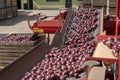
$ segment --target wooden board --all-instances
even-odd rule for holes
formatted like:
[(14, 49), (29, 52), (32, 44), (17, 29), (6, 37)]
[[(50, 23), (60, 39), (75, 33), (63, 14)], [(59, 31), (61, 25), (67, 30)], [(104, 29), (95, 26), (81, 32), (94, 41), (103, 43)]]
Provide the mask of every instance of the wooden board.
[(17, 49), (19, 50), (16, 50), (12, 49), (14, 50), (8, 49), (0, 49), (0, 53), (10, 53), (8, 52), (12, 53), (16, 53), (14, 52), (19, 53), (26, 53), (28, 51), (30, 50), (23, 49), (25, 50), (21, 50)]
[(93, 0), (93, 6), (107, 6), (107, 0)]
[(5, 0), (0, 0), (0, 8), (5, 8)]
[(98, 44), (94, 52), (93, 57), (106, 58), (111, 58), (116, 59), (116, 57), (114, 57), (112, 53), (112, 49), (110, 49), (105, 45), (101, 42), (99, 43)]
[(104, 8), (103, 9), (103, 13), (105, 16), (107, 8), (105, 5), (105, 7), (99, 6), (93, 6), (93, 8), (100, 9)]
[(12, 6), (17, 6), (17, 0), (11, 0), (12, 4)]
[(13, 57), (19, 57), (23, 55), (24, 54), (26, 53), (0, 53), (0, 56), (4, 56)]
[(13, 16), (17, 16), (18, 15), (17, 6), (13, 7), (12, 6), (12, 10)]
[(83, 7), (85, 8), (89, 8), (93, 5), (89, 4), (84, 4)]
[(6, 9), (0, 9), (0, 20), (6, 19), (7, 18), (7, 14)]
[(109, 10), (109, 14), (112, 15), (116, 15), (116, 7), (110, 7)]
[(6, 4), (6, 7), (11, 7), (11, 0), (5, 0)]
[(15, 60), (19, 57), (14, 57), (4, 56), (0, 56), (0, 60), (2, 61), (3, 60), (12, 60), (10, 61)]
[(11, 8), (6, 8), (7, 12), (7, 18), (9, 18), (13, 17), (12, 12), (12, 8), (10, 7)]
[(116, 0), (109, 0), (109, 7), (116, 7)]
[(83, 4), (92, 4), (91, 1), (92, 0), (83, 0)]

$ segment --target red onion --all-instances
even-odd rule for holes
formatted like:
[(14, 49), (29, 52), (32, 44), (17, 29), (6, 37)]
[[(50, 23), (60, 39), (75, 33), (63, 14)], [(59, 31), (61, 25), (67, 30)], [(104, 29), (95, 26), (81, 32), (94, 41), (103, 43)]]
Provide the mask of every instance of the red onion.
[(18, 42), (27, 42), (32, 41), (29, 39), (33, 36), (32, 35), (26, 34), (12, 34), (4, 38), (1, 38), (0, 41), (3, 42), (15, 42), (13, 43)]
[[(97, 13), (96, 9), (86, 9), (82, 8), (82, 9), (75, 10), (73, 15), (74, 15), (72, 19), (71, 20), (71, 24), (68, 29), (67, 27), (66, 35), (65, 35), (67, 39), (64, 43), (64, 46), (60, 49), (53, 47), (50, 52), (45, 57), (45, 59), (38, 63), (32, 70), (32, 72), (30, 72), (30, 78), (32, 74), (33, 75), (32, 80), (35, 76), (35, 78), (42, 78), (46, 80), (66, 80), (67, 77), (79, 77), (79, 73), (81, 68), (81, 65), (86, 61), (89, 56), (93, 54), (94, 51), (96, 46), (95, 46), (91, 40), (92, 40), (93, 36), (92, 34), (89, 34), (97, 27), (96, 22), (97, 18), (96, 17)], [(37, 74), (37, 76), (35, 75), (33, 74)], [(25, 76), (23, 79), (26, 78)], [(29, 78), (28, 76), (27, 78)], [(73, 24), (75, 25), (72, 25)]]
[(103, 41), (103, 43), (109, 47), (111, 50), (112, 48), (112, 52), (115, 57), (117, 57), (119, 55), (120, 49), (120, 39), (116, 38), (113, 38), (109, 37), (108, 39)]

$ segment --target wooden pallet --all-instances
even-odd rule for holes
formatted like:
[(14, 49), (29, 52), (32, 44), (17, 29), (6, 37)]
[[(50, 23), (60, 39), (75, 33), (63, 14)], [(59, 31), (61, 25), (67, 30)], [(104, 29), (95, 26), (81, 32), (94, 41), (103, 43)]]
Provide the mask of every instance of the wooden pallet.
[[(18, 59), (19, 58), (26, 54), (28, 52), (35, 47), (38, 43), (42, 43), (45, 42), (45, 37), (43, 34), (40, 38), (34, 41), (24, 42), (4, 42), (0, 41), (0, 70), (1, 70), (7, 66), (8, 65), (12, 63)], [(9, 34), (11, 35), (8, 35), (0, 39), (3, 39), (12, 35), (14, 34)], [(31, 35), (32, 37), (32, 34), (28, 34), (26, 35)], [(25, 35), (27, 34), (22, 34)]]
[(93, 0), (93, 6), (107, 6), (107, 0)]

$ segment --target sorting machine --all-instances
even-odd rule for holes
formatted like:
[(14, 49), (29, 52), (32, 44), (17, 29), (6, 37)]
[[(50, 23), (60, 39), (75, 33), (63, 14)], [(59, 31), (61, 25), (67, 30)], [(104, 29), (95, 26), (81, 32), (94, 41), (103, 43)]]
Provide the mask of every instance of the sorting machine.
[[(97, 37), (98, 42), (100, 40), (104, 40), (110, 38), (108, 37), (115, 38), (120, 38), (120, 22), (119, 17), (120, 19), (120, 13), (119, 15), (120, 11), (120, 0), (116, 0), (116, 15), (110, 15), (104, 16), (102, 12), (101, 15), (102, 13), (101, 18), (103, 18), (101, 21), (100, 32), (98, 36)], [(119, 56), (116, 58), (108, 58), (94, 57), (89, 57), (89, 60), (87, 61), (92, 60), (99, 61), (101, 61), (106, 64), (109, 65), (113, 65), (114, 63), (113, 69), (113, 73), (112, 71), (114, 78), (110, 79), (111, 80), (120, 80), (120, 58)], [(91, 68), (90, 63), (90, 62), (87, 62), (84, 64), (86, 65), (90, 68)], [(87, 78), (83, 78), (85, 79), (79, 79), (82, 80), (90, 80)], [(95, 62), (92, 63), (92, 61), (91, 62), (91, 64), (95, 65)], [(96, 76), (96, 79), (94, 78), (93, 80), (98, 80)], [(99, 76), (103, 74), (101, 73), (99, 73)], [(95, 75), (96, 74), (98, 73), (91, 73)], [(100, 80), (104, 80), (102, 77)], [(89, 72), (88, 70), (88, 75), (90, 75)], [(111, 77), (110, 75), (107, 77)]]
[[(33, 66), (34, 65), (39, 61), (40, 61), (44, 58), (45, 54), (49, 53), (50, 51), (53, 47), (57, 47), (61, 48), (63, 46), (65, 39), (66, 41), (65, 37), (66, 31), (69, 26), (69, 23), (72, 16), (72, 9), (69, 9), (67, 12), (67, 16), (65, 13), (57, 16), (52, 20), (47, 21), (41, 20), (37, 20), (37, 22), (33, 24), (35, 25), (33, 26), (29, 25), (31, 29), (32, 29), (35, 34), (35, 35), (39, 33), (55, 33), (55, 36), (53, 40), (51, 45), (48, 44), (48, 42), (45, 42), (41, 44), (36, 45), (32, 50), (28, 52), (23, 56), (8, 66), (2, 70), (0, 72), (0, 80), (19, 80), (23, 77), (26, 72), (30, 70)], [(119, 38), (120, 31), (119, 30), (119, 8), (120, 0), (115, 0), (117, 1), (116, 12), (116, 16), (113, 16), (109, 15), (106, 20), (103, 21), (103, 15), (101, 10), (100, 13), (100, 26), (99, 24), (100, 29), (100, 33), (97, 37), (97, 40), (101, 40), (106, 39), (109, 37), (115, 37)], [(119, 57), (116, 59), (103, 58), (95, 57), (90, 57), (88, 58), (90, 61), (85, 63), (82, 67), (88, 65), (88, 67), (95, 66), (93, 65), (100, 64), (96, 62), (99, 61), (101, 61), (105, 63), (112, 64), (116, 62), (118, 68), (118, 72), (117, 75), (115, 75), (117, 78), (118, 79), (114, 78), (114, 80), (120, 80), (120, 59)], [(88, 80), (88, 78), (82, 78), (78, 80)], [(116, 31), (111, 32), (111, 30), (115, 30)], [(59, 18), (60, 16), (61, 18), (61, 20), (59, 20)], [(48, 24), (52, 24), (52, 26), (50, 25), (46, 25)], [(104, 34), (104, 31), (106, 31), (106, 34)], [(63, 17), (66, 15), (66, 18)], [(92, 59), (94, 61), (91, 61)], [(87, 72), (88, 74), (90, 73), (88, 72)], [(62, 18), (61, 16), (60, 15), (62, 15)], [(103, 27), (102, 25), (103, 23)], [(97, 78), (95, 79), (97, 80)]]
[[(35, 36), (36, 38), (38, 35), (39, 34), (44, 34), (42, 33), (47, 34), (48, 34), (48, 36), (47, 40), (49, 43), (50, 39), (50, 35), (49, 34), (55, 34), (55, 33), (58, 29), (62, 30), (63, 24), (64, 24), (67, 13), (67, 11), (63, 12), (62, 11), (66, 9), (59, 9), (59, 14), (55, 16), (49, 16), (43, 15), (45, 16), (41, 18), (41, 13), (40, 13), (36, 15), (30, 16), (29, 20), (28, 18), (28, 23), (29, 27), (33, 32), (34, 34), (32, 38), (33, 40)], [(31, 21), (32, 17), (36, 17), (36, 21), (32, 26), (30, 23), (30, 19)], [(50, 17), (54, 18), (50, 20), (45, 20), (45, 18), (48, 18)]]
[[(106, 39), (110, 37), (115, 38), (120, 38), (120, 22), (119, 17), (120, 19), (120, 13), (119, 15), (120, 11), (120, 0), (116, 0), (116, 15), (106, 15), (108, 16), (104, 19), (105, 20), (101, 22), (103, 22), (102, 25), (104, 25), (100, 27), (100, 33), (97, 37), (97, 40), (101, 40)], [(108, 58), (101, 58), (97, 57), (99, 58), (91, 57), (89, 58), (93, 60), (103, 61), (103, 62), (108, 64), (111, 65), (115, 63), (117, 64), (117, 69), (114, 69), (116, 70), (112, 73), (115, 73), (117, 70), (117, 74), (114, 75), (114, 80), (120, 80), (120, 58), (119, 55), (116, 59)], [(114, 66), (115, 68), (115, 65)]]
[[(66, 17), (62, 28), (59, 28), (57, 25), (58, 29), (56, 29), (55, 28), (55, 36), (53, 40), (51, 45), (48, 44), (48, 42), (45, 42), (37, 44), (36, 46), (24, 55), (11, 64), (6, 67), (2, 70), (0, 72), (0, 80), (19, 80), (23, 77), (25, 73), (30, 71), (33, 66), (37, 64), (37, 62), (42, 61), (40, 60), (44, 59), (44, 56), (50, 52), (50, 51), (53, 47), (57, 47), (59, 48), (63, 47), (64, 43), (66, 39), (65, 37), (67, 29), (68, 29), (71, 23), (71, 20), (73, 16), (73, 9), (68, 9)], [(40, 25), (39, 28), (37, 28), (39, 34), (39, 29), (41, 29), (41, 27)], [(32, 30), (34, 31), (33, 27)], [(84, 79), (79, 79), (82, 80)], [(44, 29), (46, 29), (45, 27)], [(57, 30), (57, 33), (56, 31)]]
[[(63, 38), (67, 27), (63, 27), (66, 26), (67, 26), (69, 21), (71, 20), (69, 18), (71, 17), (72, 13), (71, 14), (72, 10), (70, 9), (67, 11), (68, 15), (67, 14), (62, 28), (63, 29), (59, 28), (61, 26), (53, 26), (52, 30), (50, 29), (46, 32), (51, 33), (55, 33), (55, 38), (54, 38), (52, 43), (51, 46), (50, 46), (48, 42), (44, 41), (41, 44), (41, 42), (35, 45), (31, 50), (27, 52), (22, 56), (16, 60), (12, 63), (10, 64), (0, 71), (0, 80), (19, 80), (23, 77), (26, 72), (30, 71), (33, 66), (34, 65), (38, 64), (36, 63), (42, 60), (46, 54), (48, 54), (53, 47), (61, 47), (61, 45), (64, 41), (64, 39)], [(56, 21), (55, 22), (59, 23), (58, 16), (59, 18), (59, 15), (54, 18), (54, 19), (58, 18), (56, 19), (58, 20), (52, 20), (52, 22)], [(39, 34), (40, 33), (41, 33), (41, 30), (40, 31), (39, 33), (39, 30), (40, 29), (41, 29), (40, 27), (38, 30), (37, 28)], [(33, 31), (34, 33), (34, 29), (32, 29)], [(50, 22), (51, 24), (51, 21), (47, 21)], [(62, 14), (63, 16), (65, 15), (63, 14)], [(44, 28), (45, 30), (47, 29), (45, 28)]]

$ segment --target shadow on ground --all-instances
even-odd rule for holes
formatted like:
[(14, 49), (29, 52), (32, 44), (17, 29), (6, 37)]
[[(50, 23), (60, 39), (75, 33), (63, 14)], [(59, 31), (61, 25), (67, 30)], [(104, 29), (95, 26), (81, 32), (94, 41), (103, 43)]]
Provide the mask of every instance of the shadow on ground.
[(16, 25), (16, 24), (21, 22), (24, 21), (28, 20), (29, 16), (27, 15), (33, 12), (31, 11), (26, 11), (28, 12), (24, 11), (18, 11), (18, 16), (13, 17), (5, 20), (1, 20), (0, 22), (0, 26), (12, 26)]

